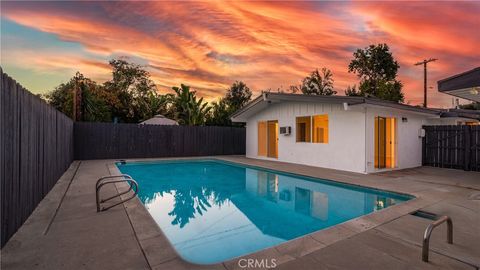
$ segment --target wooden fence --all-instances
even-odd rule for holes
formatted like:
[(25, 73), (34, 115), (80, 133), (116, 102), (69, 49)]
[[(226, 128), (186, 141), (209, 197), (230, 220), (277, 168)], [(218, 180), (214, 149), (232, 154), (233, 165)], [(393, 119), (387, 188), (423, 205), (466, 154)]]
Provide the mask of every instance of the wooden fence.
[(1, 243), (2, 247), (25, 221), (38, 204), (51, 189), (73, 160), (73, 123), (70, 118), (59, 112), (39, 98), (26, 90), (19, 84), (0, 69), (1, 77), (0, 106), (0, 160), (1, 232)]
[(422, 161), (423, 165), (446, 168), (450, 168), (476, 171), (480, 171), (480, 126), (464, 126), (424, 126), (426, 133), (423, 139), (423, 150)]
[(245, 154), (245, 128), (231, 127), (189, 126), (168, 126), (148, 125), (101, 123), (76, 122), (74, 126), (75, 150), (75, 159), (81, 160), (90, 159), (110, 159), (133, 158), (175, 157), (244, 154)]

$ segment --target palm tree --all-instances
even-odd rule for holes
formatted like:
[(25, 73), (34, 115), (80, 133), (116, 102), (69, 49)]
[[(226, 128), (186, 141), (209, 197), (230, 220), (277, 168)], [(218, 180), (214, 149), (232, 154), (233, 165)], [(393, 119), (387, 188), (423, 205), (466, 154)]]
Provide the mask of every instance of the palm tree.
[(303, 94), (312, 95), (335, 95), (337, 91), (333, 90), (333, 85), (334, 81), (332, 72), (326, 68), (322, 68), (320, 73), (318, 69), (314, 70), (311, 74), (303, 79), (300, 87), (299, 87)]
[(211, 108), (208, 103), (203, 101), (203, 98), (197, 99), (195, 91), (190, 91), (190, 87), (181, 83), (181, 87), (172, 87), (176, 94), (173, 98), (172, 103), (172, 113), (174, 117), (180, 124), (185, 125), (201, 125), (205, 124), (206, 117)]
[(139, 116), (142, 121), (149, 119), (153, 117), (158, 114), (165, 115), (168, 113), (169, 108), (169, 104), (173, 98), (173, 94), (168, 94), (162, 95), (155, 92), (151, 92), (141, 97), (137, 97), (135, 101), (135, 114)]

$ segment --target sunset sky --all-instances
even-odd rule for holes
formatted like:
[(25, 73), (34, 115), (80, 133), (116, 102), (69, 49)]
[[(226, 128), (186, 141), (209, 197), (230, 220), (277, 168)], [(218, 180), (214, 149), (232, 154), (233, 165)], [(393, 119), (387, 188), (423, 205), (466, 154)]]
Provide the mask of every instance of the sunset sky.
[(342, 95), (347, 85), (359, 84), (356, 76), (348, 73), (347, 67), (355, 50), (375, 43), (387, 43), (400, 65), (399, 78), (404, 84), (405, 101), (415, 105), (423, 101), (423, 68), (412, 64), (426, 58), (440, 58), (429, 66), (429, 105), (444, 107), (451, 106), (452, 97), (437, 92), (437, 80), (480, 66), (480, 2), (229, 2), (137, 2), (117, 1), (78, 2), (70, 1), (35, 2), (9, 2), (1, 1), (1, 67), (10, 75), (34, 93), (44, 93), (70, 78), (78, 71), (95, 80), (102, 82), (110, 78), (109, 59), (125, 56), (135, 63), (147, 66), (160, 91), (164, 93), (173, 86), (183, 83), (190, 85), (209, 101), (220, 97), (234, 80), (243, 80), (257, 95), (261, 90), (282, 88), (287, 89), (289, 85), (298, 84), (305, 75), (316, 68), (327, 67), (333, 71), (336, 90)]

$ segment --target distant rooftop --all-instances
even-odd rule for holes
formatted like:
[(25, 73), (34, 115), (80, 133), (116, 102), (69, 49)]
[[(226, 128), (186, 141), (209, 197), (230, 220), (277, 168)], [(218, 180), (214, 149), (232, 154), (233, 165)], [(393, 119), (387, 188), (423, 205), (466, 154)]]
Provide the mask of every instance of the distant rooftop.
[(165, 117), (165, 116), (158, 114), (159, 115), (155, 115), (154, 117), (144, 121), (139, 124), (154, 125), (178, 125), (178, 123), (174, 120)]
[(458, 74), (452, 76), (438, 81), (438, 91), (444, 93), (454, 96), (469, 100), (476, 102), (480, 102), (480, 66), (471, 70)]
[(440, 116), (443, 117), (453, 117), (466, 118), (471, 119), (480, 120), (480, 110), (474, 110), (456, 109), (433, 109), (440, 112)]

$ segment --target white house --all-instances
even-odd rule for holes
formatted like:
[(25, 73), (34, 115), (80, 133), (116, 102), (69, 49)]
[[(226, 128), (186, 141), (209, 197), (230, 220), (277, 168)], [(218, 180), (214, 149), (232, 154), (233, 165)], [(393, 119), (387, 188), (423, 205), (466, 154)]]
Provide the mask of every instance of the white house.
[[(246, 122), (246, 156), (252, 158), (281, 161), (362, 173), (370, 173), (384, 170), (399, 169), (421, 166), (422, 152), (422, 125), (431, 124), (442, 124), (441, 118), (443, 113), (440, 111), (375, 99), (360, 97), (332, 96), (319, 96), (277, 93), (264, 93), (231, 116), (233, 122)], [(447, 117), (456, 118), (453, 114)]]

